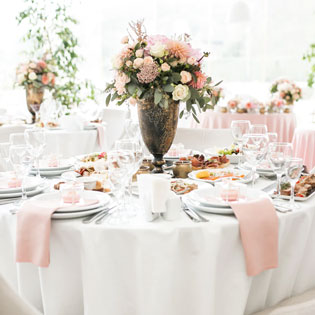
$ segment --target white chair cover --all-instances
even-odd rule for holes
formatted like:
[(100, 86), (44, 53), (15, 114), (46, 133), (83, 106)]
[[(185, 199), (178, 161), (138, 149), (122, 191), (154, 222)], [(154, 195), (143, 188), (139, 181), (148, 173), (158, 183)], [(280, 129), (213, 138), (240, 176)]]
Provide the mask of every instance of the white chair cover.
[(5, 142), (9, 142), (10, 135), (13, 133), (23, 133), (26, 128), (28, 128), (28, 126), (24, 125), (17, 125), (15, 126), (1, 126), (0, 129), (0, 143)]
[(104, 109), (103, 108), (102, 121), (107, 123), (107, 135), (108, 145), (109, 149), (113, 148), (115, 141), (121, 138), (124, 132), (124, 129), (125, 121), (128, 117), (128, 111), (123, 110), (119, 109), (106, 109), (108, 108)]

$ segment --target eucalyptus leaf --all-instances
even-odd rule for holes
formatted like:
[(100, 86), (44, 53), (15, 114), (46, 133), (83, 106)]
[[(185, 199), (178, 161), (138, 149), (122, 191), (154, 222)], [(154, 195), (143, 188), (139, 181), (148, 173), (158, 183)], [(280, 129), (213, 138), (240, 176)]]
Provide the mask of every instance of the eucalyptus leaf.
[(154, 93), (154, 102), (156, 105), (159, 104), (163, 96), (162, 92), (158, 89), (156, 89)]
[(178, 83), (181, 79), (181, 75), (179, 73), (175, 72), (173, 72), (172, 75), (172, 79), (174, 83)]
[(173, 86), (170, 84), (163, 86), (163, 90), (166, 92), (169, 92), (170, 93), (174, 91), (174, 86)]
[(106, 106), (108, 106), (110, 102), (111, 98), (111, 94), (107, 94), (109, 95), (106, 97)]

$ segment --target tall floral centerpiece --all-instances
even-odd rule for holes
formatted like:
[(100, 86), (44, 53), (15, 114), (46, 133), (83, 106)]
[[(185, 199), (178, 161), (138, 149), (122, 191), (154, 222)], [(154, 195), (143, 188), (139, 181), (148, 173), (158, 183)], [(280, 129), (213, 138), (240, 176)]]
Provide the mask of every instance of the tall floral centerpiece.
[(290, 107), (291, 106), (293, 105), (295, 101), (297, 101), (302, 98), (302, 91), (300, 87), (299, 87), (293, 82), (287, 79), (279, 79), (273, 83), (270, 91), (271, 93), (277, 95), (280, 99), (284, 99), (283, 100), (287, 106), (284, 110), (284, 112), (291, 112)]
[[(106, 90), (109, 94), (106, 99), (107, 106), (112, 101), (117, 100), (118, 106), (128, 100), (132, 104), (137, 104), (139, 121), (142, 135), (145, 144), (154, 157), (154, 172), (158, 173), (163, 172), (162, 167), (164, 163), (163, 156), (169, 149), (172, 143), (177, 129), (178, 117), (182, 118), (185, 112), (190, 113), (198, 121), (197, 110), (204, 111), (213, 107), (211, 100), (213, 88), (211, 84), (211, 78), (206, 76), (202, 70), (202, 62), (204, 58), (210, 56), (208, 52), (203, 53), (193, 48), (189, 42), (190, 38), (187, 34), (174, 38), (169, 38), (163, 35), (148, 36), (143, 26), (143, 20), (129, 24), (131, 32), (122, 39), (123, 48), (119, 54), (114, 57), (113, 64), (115, 71), (115, 77), (113, 82), (107, 85)], [(179, 102), (185, 103), (184, 109), (180, 110)]]
[(24, 87), (26, 91), (26, 98), (28, 110), (31, 112), (33, 122), (35, 122), (35, 118), (39, 111), (40, 106), (43, 101), (44, 93), (45, 89), (54, 89), (55, 85), (55, 80), (56, 74), (51, 66), (44, 58), (38, 61), (30, 61), (27, 63), (23, 63), (18, 66), (16, 72), (16, 78), (17, 84)]

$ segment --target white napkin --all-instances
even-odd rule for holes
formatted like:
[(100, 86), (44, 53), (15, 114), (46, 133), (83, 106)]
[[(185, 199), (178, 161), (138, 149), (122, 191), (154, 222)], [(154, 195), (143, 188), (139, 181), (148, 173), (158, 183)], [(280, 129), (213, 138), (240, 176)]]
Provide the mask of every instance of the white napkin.
[(142, 204), (144, 208), (146, 220), (151, 221), (158, 217), (159, 214), (163, 214), (163, 217), (167, 220), (175, 220), (179, 217), (180, 205), (180, 200), (178, 196), (171, 192), (170, 185), (170, 181), (166, 179), (159, 176), (147, 174), (142, 174), (137, 176), (139, 192), (139, 197)]

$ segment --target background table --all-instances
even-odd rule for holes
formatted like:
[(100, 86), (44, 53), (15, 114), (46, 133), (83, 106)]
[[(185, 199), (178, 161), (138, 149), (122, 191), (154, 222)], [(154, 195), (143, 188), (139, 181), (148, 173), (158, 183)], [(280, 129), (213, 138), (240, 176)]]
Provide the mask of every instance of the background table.
[[(244, 252), (240, 240), (238, 221), (232, 216), (208, 215), (210, 222), (194, 224), (183, 213), (180, 220), (175, 222), (158, 221), (154, 222), (135, 222), (129, 225), (120, 226), (100, 225), (83, 225), (80, 220), (53, 220), (51, 238), (51, 263), (49, 268), (38, 268), (30, 264), (18, 264), (18, 268), (14, 261), (15, 235), (15, 217), (8, 212), (10, 206), (0, 206), (0, 271), (12, 285), (19, 289), (20, 294), (40, 309), (44, 308), (46, 315), (159, 315), (163, 314), (182, 315), (207, 315), (211, 314), (230, 315), (244, 315), (251, 314), (291, 296), (298, 294), (315, 287), (315, 254), (314, 250), (315, 236), (315, 208), (314, 199), (301, 204), (302, 210), (287, 214), (279, 214), (280, 221), (279, 238), (279, 268), (266, 271), (255, 277), (248, 277), (245, 268)], [(258, 179), (258, 185), (263, 186), (271, 182)]]
[(304, 163), (307, 167), (308, 171), (310, 171), (314, 166), (315, 168), (315, 124), (311, 124), (313, 125), (305, 125), (307, 126), (297, 128), (295, 131), (293, 139), (293, 145), (294, 155), (303, 159)]
[(287, 142), (291, 142), (293, 137), (294, 131), (296, 127), (296, 118), (293, 113), (287, 114), (247, 114), (227, 113), (223, 113), (208, 111), (203, 113), (199, 116), (200, 124), (199, 124), (194, 121), (191, 122), (191, 128), (206, 128), (210, 129), (225, 128), (230, 128), (231, 122), (233, 120), (249, 120), (253, 124), (266, 124), (268, 128), (268, 132), (278, 132), (279, 141)]

